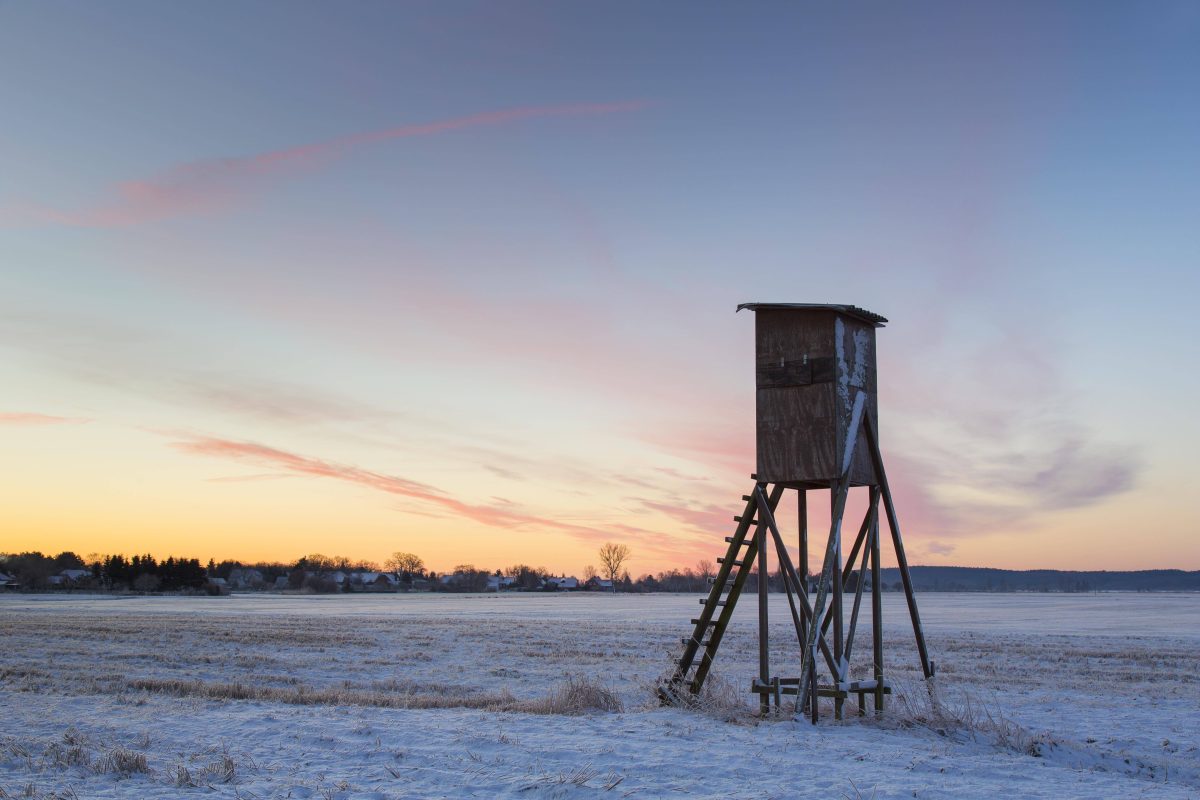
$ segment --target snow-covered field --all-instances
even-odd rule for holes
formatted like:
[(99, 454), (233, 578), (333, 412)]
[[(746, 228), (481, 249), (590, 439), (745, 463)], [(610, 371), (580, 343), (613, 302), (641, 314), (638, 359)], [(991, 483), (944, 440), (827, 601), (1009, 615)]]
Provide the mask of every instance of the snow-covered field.
[[(331, 597), (113, 598), (90, 596), (0, 596), (0, 797), (68, 798), (217, 796), (245, 798), (604, 797), (1090, 797), (1200, 797), (1200, 595), (925, 595), (919, 599), (938, 673), (935, 709), (922, 683), (901, 597), (887, 595), (884, 609), (887, 669), (900, 690), (886, 716), (808, 723), (755, 718), (747, 687), (756, 670), (754, 598), (746, 598), (722, 648), (715, 672), (727, 682), (705, 711), (658, 708), (652, 693), (699, 608), (696, 596), (510, 595), (501, 596), (405, 595)], [(797, 675), (796, 652), (784, 598), (771, 598), (776, 674)], [(610, 698), (606, 692), (563, 691), (598, 686), (616, 696), (624, 710), (578, 709)], [(857, 651), (870, 652), (868, 623)]]

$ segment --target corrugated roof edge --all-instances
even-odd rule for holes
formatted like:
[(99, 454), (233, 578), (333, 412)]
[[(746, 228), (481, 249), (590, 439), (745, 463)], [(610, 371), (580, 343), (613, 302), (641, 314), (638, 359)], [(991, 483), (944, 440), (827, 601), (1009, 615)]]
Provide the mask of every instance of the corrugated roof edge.
[(857, 318), (876, 327), (883, 327), (888, 321), (885, 317), (856, 306), (845, 304), (784, 303), (761, 303), (751, 302), (739, 304), (736, 308), (739, 312), (744, 309), (756, 310), (761, 309), (818, 309), (831, 310)]

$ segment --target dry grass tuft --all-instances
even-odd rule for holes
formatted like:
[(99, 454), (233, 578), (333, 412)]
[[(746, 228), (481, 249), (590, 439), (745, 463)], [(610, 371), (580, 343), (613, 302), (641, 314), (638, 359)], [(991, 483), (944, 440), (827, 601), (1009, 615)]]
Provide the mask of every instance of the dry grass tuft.
[(668, 687), (669, 676), (665, 674), (652, 686), (656, 705), (663, 704), (686, 709), (713, 717), (727, 723), (750, 724), (757, 721), (746, 699), (746, 693), (731, 681), (715, 673), (709, 673), (698, 695), (692, 695), (684, 686), (677, 689)]
[(571, 676), (540, 700), (518, 700), (506, 689), (488, 693), (471, 687), (442, 684), (423, 685), (394, 682), (376, 684), (374, 688), (316, 688), (303, 685), (280, 687), (233, 683), (219, 683), (166, 679), (137, 679), (127, 682), (128, 689), (180, 697), (194, 697), (217, 700), (250, 700), (302, 705), (354, 706), (413, 709), (466, 708), (494, 711), (576, 715), (595, 711), (622, 712), (623, 704), (615, 691), (589, 678)]
[(849, 780), (851, 789), (842, 792), (842, 797), (846, 800), (875, 800), (877, 792), (877, 787), (873, 787), (869, 796), (863, 794), (861, 789), (855, 784), (853, 780)]
[(619, 713), (623, 711), (623, 704), (615, 692), (609, 688), (589, 678), (578, 676), (569, 676), (564, 682), (550, 692), (544, 700), (531, 702), (523, 709), (534, 713), (549, 714), (577, 715), (595, 711)]
[(113, 774), (124, 777), (137, 773), (149, 773), (147, 758), (145, 754), (118, 746), (106, 752), (92, 767), (93, 771), (98, 774)]
[(427, 688), (409, 684), (397, 690), (335, 687), (317, 688), (303, 685), (279, 687), (234, 683), (218, 683), (165, 679), (137, 679), (127, 682), (128, 689), (180, 697), (195, 697), (216, 700), (250, 700), (299, 705), (342, 705), (368, 707), (419, 709), (452, 708), (505, 709), (516, 702), (507, 690), (489, 693), (466, 687), (431, 686)]
[(961, 734), (975, 740), (987, 740), (1000, 747), (1033, 756), (1040, 756), (1045, 740), (1004, 715), (996, 705), (982, 702), (965, 690), (952, 699), (945, 698), (935, 679), (895, 687), (890, 709), (882, 724), (894, 723), (904, 727), (917, 726), (927, 728), (942, 736)]

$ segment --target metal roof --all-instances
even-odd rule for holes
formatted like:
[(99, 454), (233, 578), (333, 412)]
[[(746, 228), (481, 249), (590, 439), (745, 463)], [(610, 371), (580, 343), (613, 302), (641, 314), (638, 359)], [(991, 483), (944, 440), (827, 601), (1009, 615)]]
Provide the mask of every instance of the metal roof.
[(884, 317), (862, 308), (853, 305), (843, 304), (784, 303), (751, 303), (738, 304), (737, 311), (748, 309), (755, 311), (760, 309), (779, 310), (829, 310), (844, 314), (861, 320), (875, 327), (881, 327), (889, 321)]

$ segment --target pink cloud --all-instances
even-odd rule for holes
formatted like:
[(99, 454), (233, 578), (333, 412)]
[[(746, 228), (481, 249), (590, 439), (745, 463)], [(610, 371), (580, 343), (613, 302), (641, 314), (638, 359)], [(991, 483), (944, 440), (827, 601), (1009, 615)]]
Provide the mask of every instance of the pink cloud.
[(5, 216), (18, 216), (37, 222), (86, 227), (123, 227), (188, 214), (220, 211), (235, 206), (252, 187), (263, 178), (312, 170), (331, 163), (361, 146), (402, 138), (421, 137), (480, 127), (492, 127), (537, 118), (596, 116), (636, 111), (649, 106), (644, 100), (600, 104), (575, 104), (504, 109), (443, 120), (351, 134), (324, 141), (245, 156), (205, 160), (184, 164), (152, 177), (118, 183), (107, 200), (88, 208), (69, 210), (41, 206), (7, 209)]
[(206, 437), (173, 443), (176, 449), (186, 453), (230, 459), (294, 474), (338, 480), (418, 501), (487, 526), (509, 529), (528, 528), (561, 532), (593, 544), (625, 537), (638, 537), (637, 544), (640, 549), (675, 554), (673, 549), (647, 538), (658, 534), (639, 528), (622, 524), (606, 525), (602, 528), (525, 512), (505, 500), (492, 505), (471, 504), (453, 497), (438, 488), (418, 481), (301, 455), (260, 444)]
[(731, 508), (735, 508), (736, 498), (731, 498), (734, 502), (728, 506), (712, 505), (697, 507), (676, 502), (662, 502), (646, 499), (640, 499), (641, 504), (648, 509), (662, 514), (706, 534), (722, 533), (733, 527)]
[(0, 424), (11, 425), (41, 426), (63, 424), (82, 424), (92, 421), (85, 418), (74, 418), (26, 412), (0, 412)]

